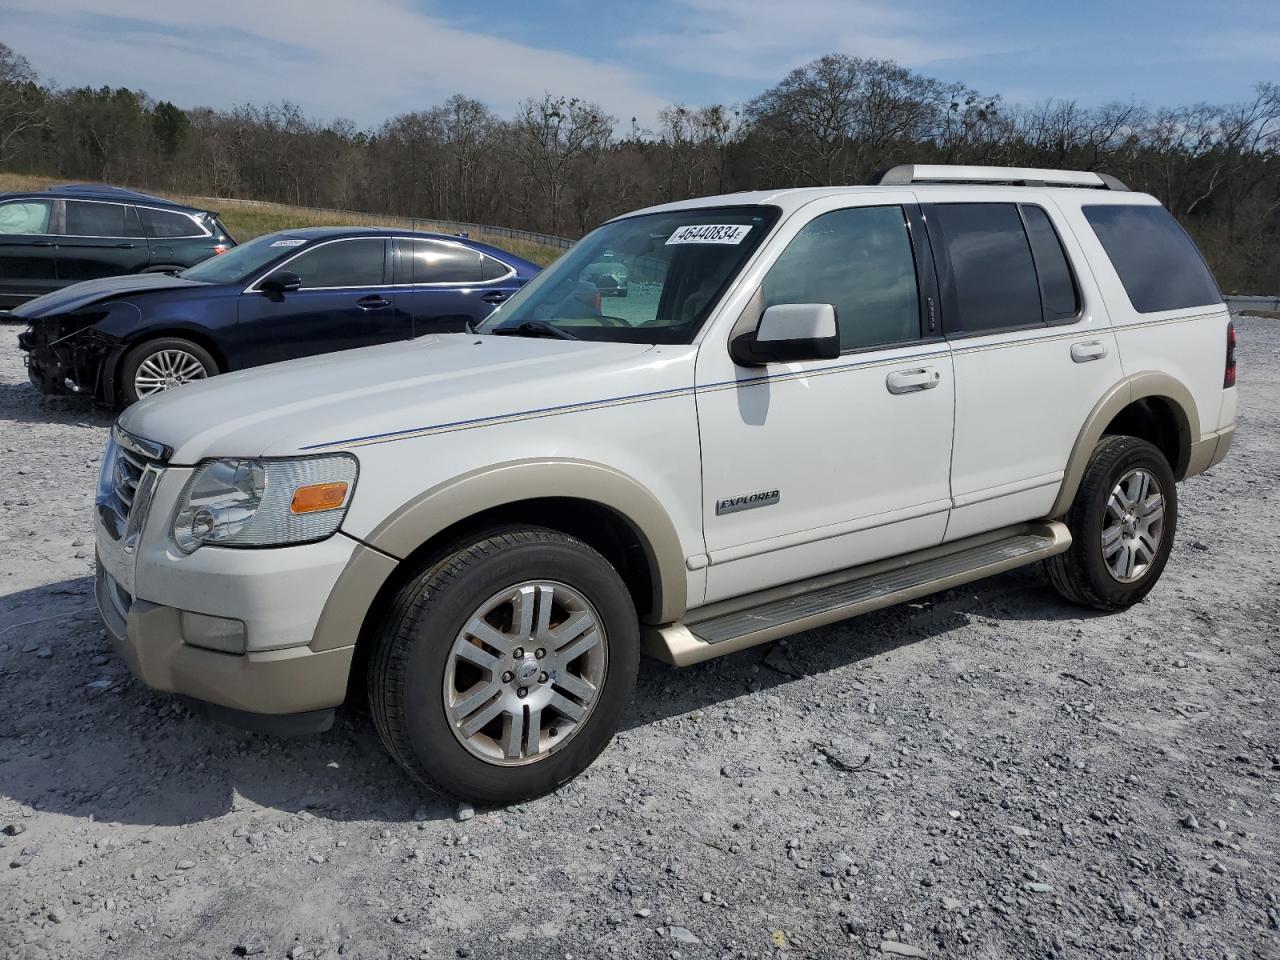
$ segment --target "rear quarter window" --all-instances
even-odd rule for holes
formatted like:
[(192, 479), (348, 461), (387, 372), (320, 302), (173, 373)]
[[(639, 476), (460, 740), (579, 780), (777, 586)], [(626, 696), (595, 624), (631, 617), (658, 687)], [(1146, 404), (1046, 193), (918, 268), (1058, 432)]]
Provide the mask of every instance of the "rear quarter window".
[(1107, 205), (1082, 205), (1082, 211), (1101, 243), (1120, 279), (1132, 306), (1141, 314), (1219, 304), (1223, 300), (1216, 283), (1194, 243), (1164, 207), (1155, 205)]

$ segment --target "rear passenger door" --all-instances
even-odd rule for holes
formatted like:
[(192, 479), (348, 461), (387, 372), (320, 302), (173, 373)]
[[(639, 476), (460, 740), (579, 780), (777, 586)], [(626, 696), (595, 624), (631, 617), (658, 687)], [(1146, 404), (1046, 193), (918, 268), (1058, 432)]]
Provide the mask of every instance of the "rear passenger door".
[(930, 307), (936, 295), (927, 238), (911, 193), (879, 195), (882, 205), (849, 207), (847, 197), (813, 203), (780, 229), (776, 242), (784, 244), (728, 337), (755, 326), (766, 306), (793, 303), (829, 303), (835, 307), (842, 351), (838, 359), (737, 367), (720, 336), (705, 339), (697, 360), (697, 405), (703, 457), (703, 516), (707, 551), (706, 602), (714, 601), (940, 544), (948, 516), (953, 403), (951, 361)]
[(132, 205), (112, 202), (80, 200), (60, 201), (63, 206), (62, 228), (57, 239), (58, 278), (64, 285), (90, 279), (142, 272), (149, 264), (149, 251), (137, 214)]
[(1056, 498), (1075, 439), (1095, 403), (1123, 376), (1108, 316), (1078, 247), (1056, 208), (1038, 200), (994, 200), (979, 202), (934, 203), (924, 208), (938, 265), (944, 329), (952, 348), (956, 398), (956, 422), (951, 477), (954, 507), (945, 538), (949, 540), (1045, 516)]
[(415, 337), (431, 333), (464, 332), (469, 324), (478, 324), (518, 289), (515, 269), (464, 244), (435, 239), (397, 238), (394, 242), (394, 299), (397, 312), (406, 316)]

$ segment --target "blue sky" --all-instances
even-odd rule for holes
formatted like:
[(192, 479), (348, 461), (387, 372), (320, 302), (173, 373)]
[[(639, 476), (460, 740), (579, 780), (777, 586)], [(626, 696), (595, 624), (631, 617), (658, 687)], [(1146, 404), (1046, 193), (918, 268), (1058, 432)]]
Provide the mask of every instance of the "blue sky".
[(578, 0), (492, 0), (483, 4), (436, 0), (172, 0), (0, 0), (0, 37), (60, 85), (105, 84), (138, 88), (184, 107), (292, 100), (320, 119), (346, 117), (368, 127), (395, 113), (428, 107), (457, 91), (481, 99), (505, 116), (521, 99), (548, 91), (599, 101), (627, 128), (633, 116), (649, 127), (664, 103), (742, 102), (776, 82), (790, 69), (826, 52), (892, 58), (939, 79), (956, 80), (1020, 103), (1058, 96), (1091, 105), (1121, 98), (1154, 105), (1242, 100), (1258, 80), (1280, 81), (1280, 2), (1256, 0), (1198, 4), (1183, 0), (1055, 3), (984, 0), (657, 0), (645, 3)]

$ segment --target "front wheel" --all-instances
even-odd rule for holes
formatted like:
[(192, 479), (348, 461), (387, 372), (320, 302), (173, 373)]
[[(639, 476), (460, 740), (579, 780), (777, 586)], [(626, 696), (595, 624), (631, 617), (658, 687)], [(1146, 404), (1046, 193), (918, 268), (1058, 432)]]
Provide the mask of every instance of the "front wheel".
[(498, 530), (430, 565), (398, 592), (376, 642), (368, 677), (369, 698), (377, 730), (390, 753), (415, 780), (465, 798), (502, 805), (547, 793), (587, 768), (614, 735), (635, 685), (639, 653), (639, 626), (632, 599), (617, 572), (600, 554), (578, 539), (542, 527)]
[(204, 347), (183, 338), (164, 337), (142, 343), (130, 350), (123, 359), (118, 392), (122, 405), (128, 405), (150, 396), (193, 381), (215, 376), (219, 371), (216, 361)]
[(1177, 489), (1172, 470), (1162, 452), (1148, 441), (1128, 436), (1106, 436), (1096, 446), (1074, 500), (1064, 519), (1074, 538), (1070, 550), (1045, 561), (1051, 583), (1063, 597), (1078, 604), (1105, 610), (1122, 610), (1142, 600), (1156, 584), (1169, 558), (1177, 526)]

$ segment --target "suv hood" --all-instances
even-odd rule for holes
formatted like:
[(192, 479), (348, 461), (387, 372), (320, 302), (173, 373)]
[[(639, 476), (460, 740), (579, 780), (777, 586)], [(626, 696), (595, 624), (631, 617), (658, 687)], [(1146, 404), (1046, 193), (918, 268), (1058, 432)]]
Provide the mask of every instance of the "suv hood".
[(295, 360), (222, 375), (149, 398), (129, 408), (120, 418), (120, 426), (136, 435), (171, 447), (175, 464), (192, 464), (209, 456), (280, 456), (340, 449), (371, 438), (511, 416), (684, 386), (689, 368), (669, 362), (674, 354), (696, 351), (695, 347), (672, 347), (503, 336), (448, 334)]
[(33, 299), (11, 309), (10, 314), (17, 319), (30, 320), (70, 312), (97, 302), (128, 294), (186, 287), (203, 287), (208, 285), (198, 281), (189, 280), (163, 273), (151, 273), (100, 278), (80, 282)]

